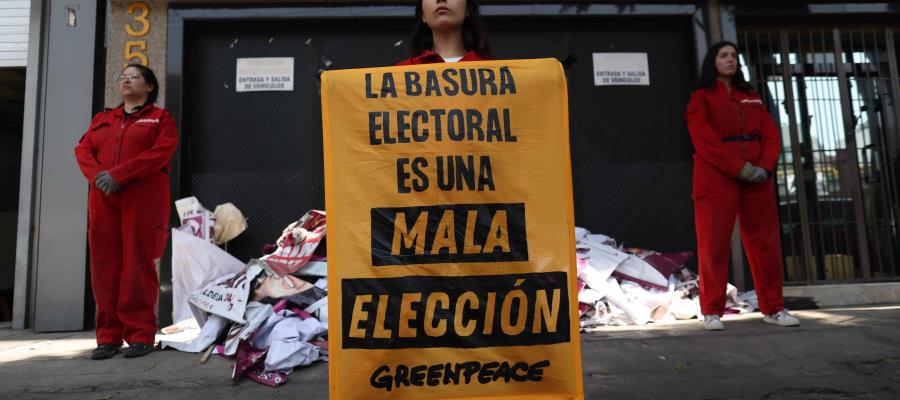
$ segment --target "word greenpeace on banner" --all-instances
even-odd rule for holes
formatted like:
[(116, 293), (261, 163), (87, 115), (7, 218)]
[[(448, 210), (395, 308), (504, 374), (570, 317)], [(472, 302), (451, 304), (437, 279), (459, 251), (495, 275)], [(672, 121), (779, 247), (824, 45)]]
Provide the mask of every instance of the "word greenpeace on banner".
[[(487, 142), (510, 143), (519, 141), (512, 131), (511, 113), (510, 108), (494, 108), (483, 109), (456, 109), (374, 110), (368, 112), (369, 145), (375, 146), (444, 141), (463, 142)], [(445, 69), (439, 74), (437, 70), (417, 71), (408, 71), (401, 73), (385, 72), (379, 77), (369, 73), (364, 74), (366, 99), (395, 99), (400, 97), (483, 96), (508, 96), (516, 94), (516, 83), (509, 67), (503, 66), (496, 68), (469, 68)], [(490, 155), (458, 154), (449, 154), (432, 157), (397, 158), (397, 191), (401, 194), (420, 192), (436, 187), (443, 191), (496, 191)]]
[(505, 275), (450, 277), (442, 276), (418, 276), (395, 278), (375, 278), (345, 279), (341, 281), (342, 349), (389, 349), (445, 347), (464, 348), (543, 345), (570, 342), (569, 303), (566, 272), (548, 272)]
[(543, 369), (550, 366), (550, 360), (543, 360), (536, 363), (502, 361), (482, 363), (475, 361), (426, 365), (421, 365), (410, 367), (400, 364), (393, 369), (387, 365), (380, 366), (372, 374), (370, 380), (371, 386), (389, 392), (394, 388), (414, 386), (428, 386), (469, 384), (473, 383), (486, 384), (502, 380), (507, 384), (511, 381), (522, 382), (539, 382), (543, 380)]
[(465, 262), (528, 261), (525, 213), (525, 204), (466, 204), (395, 208), (375, 208), (371, 210), (372, 266)]

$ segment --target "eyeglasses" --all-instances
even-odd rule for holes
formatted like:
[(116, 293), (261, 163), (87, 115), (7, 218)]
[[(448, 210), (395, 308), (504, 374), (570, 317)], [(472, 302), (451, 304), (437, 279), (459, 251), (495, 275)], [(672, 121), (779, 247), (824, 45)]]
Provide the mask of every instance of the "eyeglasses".
[(137, 74), (121, 74), (116, 77), (118, 82), (122, 82), (126, 80), (131, 81), (135, 81), (141, 78), (142, 78), (142, 76)]

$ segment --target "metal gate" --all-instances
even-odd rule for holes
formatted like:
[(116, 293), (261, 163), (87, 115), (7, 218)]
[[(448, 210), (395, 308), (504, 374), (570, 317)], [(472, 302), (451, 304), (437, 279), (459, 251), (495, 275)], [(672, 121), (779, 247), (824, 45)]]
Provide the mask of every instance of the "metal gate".
[(768, 103), (769, 111), (782, 130), (783, 151), (776, 169), (786, 283), (815, 283), (896, 279), (900, 252), (898, 237), (898, 218), (900, 214), (900, 133), (900, 82), (898, 74), (897, 46), (894, 29), (809, 27), (786, 30), (775, 28), (748, 28), (738, 32), (745, 74)]

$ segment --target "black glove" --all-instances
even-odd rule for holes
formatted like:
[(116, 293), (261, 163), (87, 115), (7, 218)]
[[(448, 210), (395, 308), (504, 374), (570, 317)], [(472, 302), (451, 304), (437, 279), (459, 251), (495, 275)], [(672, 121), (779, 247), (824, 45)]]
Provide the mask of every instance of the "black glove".
[(112, 177), (107, 171), (103, 171), (98, 174), (95, 178), (94, 182), (96, 187), (107, 195), (108, 195), (121, 189)]

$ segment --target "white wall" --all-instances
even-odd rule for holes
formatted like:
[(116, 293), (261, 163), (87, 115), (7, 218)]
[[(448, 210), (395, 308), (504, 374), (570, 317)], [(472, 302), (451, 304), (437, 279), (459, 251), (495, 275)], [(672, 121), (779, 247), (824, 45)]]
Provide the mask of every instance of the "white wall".
[(30, 6), (28, 0), (0, 0), (0, 67), (26, 67), (28, 33), (29, 17), (29, 10)]

